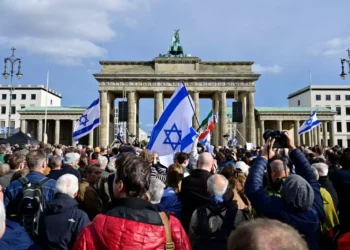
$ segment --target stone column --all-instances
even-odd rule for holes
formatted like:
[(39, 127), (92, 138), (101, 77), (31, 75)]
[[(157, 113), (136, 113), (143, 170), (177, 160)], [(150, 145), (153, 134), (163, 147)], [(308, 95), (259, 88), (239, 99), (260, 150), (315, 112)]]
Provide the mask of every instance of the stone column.
[[(77, 121), (75, 119), (73, 120), (72, 121), (72, 132), (73, 132)], [(75, 147), (76, 145), (76, 143), (74, 139), (72, 137), (72, 146)]]
[(220, 146), (225, 146), (227, 143), (226, 139), (223, 137), (227, 132), (227, 116), (226, 97), (226, 92), (222, 92), (224, 91), (220, 92), (219, 93), (220, 106), (219, 113), (219, 121), (220, 131), (219, 138)]
[(21, 122), (21, 132), (26, 133), (26, 120), (22, 119)]
[(335, 131), (336, 123), (333, 119), (331, 122), (330, 120), (330, 128), (329, 132), (330, 136), (330, 145), (328, 145), (332, 147), (336, 145), (335, 136)]
[(239, 96), (239, 100), (242, 104), (242, 112), (243, 122), (238, 124), (238, 129), (240, 133), (241, 134), (238, 134), (237, 138), (240, 145), (245, 145), (245, 140), (247, 140), (247, 132), (246, 134), (247, 128), (246, 129), (247, 121), (247, 94), (246, 92), (242, 92)]
[(247, 141), (251, 143), (256, 144), (255, 135), (255, 115), (254, 96), (254, 92), (249, 92), (248, 95), (248, 103), (247, 124), (246, 124), (248, 128), (248, 137)]
[(89, 146), (95, 147), (94, 146), (94, 142), (93, 144), (94, 139), (93, 141), (94, 137), (94, 130), (92, 130), (89, 135)]
[[(219, 99), (218, 94), (217, 92), (213, 94), (212, 101), (212, 106), (213, 114), (216, 114), (219, 110)], [(218, 146), (219, 144), (220, 129), (220, 125), (216, 126), (213, 132), (213, 145)], [(220, 119), (219, 117), (219, 123), (217, 124), (220, 124)]]
[(38, 122), (38, 128), (37, 132), (38, 138), (36, 138), (40, 141), (43, 141), (43, 123), (42, 119), (39, 119)]
[[(200, 106), (199, 101), (200, 97), (199, 96), (199, 92), (195, 91), (197, 92), (193, 92), (193, 99), (195, 111), (195, 115), (193, 117), (192, 125), (194, 129), (196, 129), (198, 128), (200, 124), (197, 123), (200, 122), (198, 123), (202, 122), (200, 120)], [(197, 116), (197, 120), (196, 118)]]
[(321, 130), (320, 132), (321, 127), (319, 124), (316, 128), (317, 132), (317, 144), (320, 145), (321, 145)]
[[(136, 135), (136, 103), (135, 92), (133, 91), (129, 91), (128, 94), (127, 99), (128, 97), (128, 131), (130, 135)], [(134, 139), (130, 137), (128, 139), (129, 144), (130, 142), (131, 144)]]
[(294, 142), (295, 146), (300, 146), (300, 137), (298, 133), (299, 127), (299, 121), (297, 120), (295, 121), (294, 122)]
[(282, 131), (283, 127), (282, 124), (282, 120), (278, 120), (276, 121), (277, 123), (277, 130)]
[(260, 136), (259, 134), (261, 143), (259, 146), (263, 146), (265, 144), (265, 140), (264, 140), (263, 136), (265, 129), (265, 127), (264, 120), (260, 120)]
[(139, 140), (140, 138), (138, 137), (140, 137), (139, 133), (140, 129), (139, 118), (139, 104), (140, 98), (138, 93), (136, 91), (135, 95), (136, 105), (136, 136)]
[[(60, 140), (60, 120), (58, 119), (56, 120), (55, 121), (55, 129), (54, 140), (54, 144), (59, 144)], [(74, 127), (73, 130), (74, 132)]]
[(107, 98), (107, 91), (101, 91), (100, 94), (100, 114), (101, 124), (99, 128), (100, 130), (100, 134), (99, 138), (100, 140), (99, 142), (100, 146), (106, 146), (108, 143), (108, 134), (109, 122), (108, 120), (109, 116), (107, 108), (108, 101)]
[(161, 115), (163, 111), (164, 107), (164, 97), (163, 92), (159, 91), (156, 91), (154, 95), (154, 122), (155, 124)]
[(326, 121), (322, 121), (323, 138), (323, 146), (327, 146), (328, 145), (327, 130), (327, 123)]

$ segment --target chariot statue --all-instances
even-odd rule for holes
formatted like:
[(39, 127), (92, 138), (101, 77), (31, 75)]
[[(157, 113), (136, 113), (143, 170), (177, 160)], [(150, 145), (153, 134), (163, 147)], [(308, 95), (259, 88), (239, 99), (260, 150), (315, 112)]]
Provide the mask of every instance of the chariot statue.
[(184, 54), (183, 48), (180, 44), (180, 37), (179, 33), (180, 29), (175, 29), (174, 32), (174, 36), (173, 34), (171, 44), (170, 46), (167, 54), (161, 54), (158, 56), (163, 57), (188, 57), (192, 55)]

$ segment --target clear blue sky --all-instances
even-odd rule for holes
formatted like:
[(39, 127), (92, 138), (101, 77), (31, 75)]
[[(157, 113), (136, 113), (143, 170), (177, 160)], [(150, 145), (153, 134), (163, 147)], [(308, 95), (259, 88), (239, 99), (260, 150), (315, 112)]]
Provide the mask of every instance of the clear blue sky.
[[(0, 59), (10, 55), (10, 48), (15, 45), (17, 56), (23, 57), (23, 80), (15, 80), (15, 84), (46, 84), (46, 70), (50, 70), (50, 87), (63, 95), (63, 105), (87, 105), (98, 96), (97, 83), (92, 75), (100, 70), (98, 60), (151, 60), (159, 54), (166, 52), (174, 29), (180, 28), (181, 42), (186, 52), (205, 60), (256, 61), (255, 72), (261, 73), (263, 77), (256, 83), (256, 106), (287, 106), (287, 94), (307, 85), (310, 71), (312, 71), (314, 84), (350, 84), (350, 78), (345, 81), (340, 79), (340, 58), (346, 56), (345, 50), (350, 44), (349, 21), (350, 0), (329, 1), (325, 0), (269, 0), (265, 1), (257, 0), (242, 1), (232, 0), (211, 1), (207, 0), (59, 0), (1, 0), (0, 5)], [(148, 131), (153, 119), (153, 100), (141, 99), (140, 120), (144, 129)], [(201, 119), (211, 108), (211, 101), (201, 100)], [(0, 79), (0, 84), (9, 84), (8, 80)]]

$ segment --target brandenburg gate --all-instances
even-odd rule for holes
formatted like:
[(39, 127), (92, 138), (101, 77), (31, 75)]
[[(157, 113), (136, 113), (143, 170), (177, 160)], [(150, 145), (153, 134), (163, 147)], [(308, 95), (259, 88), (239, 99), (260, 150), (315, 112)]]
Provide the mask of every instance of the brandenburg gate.
[[(101, 125), (99, 131), (99, 142), (101, 146), (109, 145), (114, 139), (114, 102), (116, 98), (122, 98), (124, 89), (126, 91), (128, 110), (128, 127), (129, 134), (138, 135), (139, 113), (139, 98), (154, 98), (154, 123), (159, 118), (164, 108), (164, 98), (169, 98), (177, 88), (179, 82), (183, 82), (190, 93), (194, 102), (195, 114), (199, 119), (199, 98), (211, 98), (213, 113), (219, 112), (219, 123), (213, 135), (213, 145), (227, 145), (224, 136), (227, 132), (227, 98), (234, 98), (242, 103), (243, 123), (238, 124), (238, 130), (248, 142), (256, 143), (254, 104), (255, 83), (261, 75), (252, 73), (252, 66), (254, 62), (248, 61), (203, 61), (199, 58), (183, 53), (183, 49), (180, 43), (179, 33), (177, 29), (172, 39), (172, 43), (167, 54), (162, 54), (150, 61), (101, 61), (101, 72), (93, 75), (99, 84), (101, 119)], [(197, 129), (198, 123), (194, 118), (193, 127)]]

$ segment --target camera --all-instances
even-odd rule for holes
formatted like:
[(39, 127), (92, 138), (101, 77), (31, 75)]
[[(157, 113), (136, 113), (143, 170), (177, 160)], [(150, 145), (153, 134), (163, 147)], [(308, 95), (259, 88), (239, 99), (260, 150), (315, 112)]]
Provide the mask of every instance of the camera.
[(275, 140), (273, 147), (274, 148), (287, 148), (287, 138), (285, 134), (285, 132), (276, 130), (266, 130), (263, 135), (265, 142), (270, 138)]

